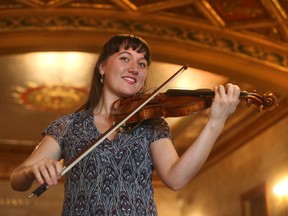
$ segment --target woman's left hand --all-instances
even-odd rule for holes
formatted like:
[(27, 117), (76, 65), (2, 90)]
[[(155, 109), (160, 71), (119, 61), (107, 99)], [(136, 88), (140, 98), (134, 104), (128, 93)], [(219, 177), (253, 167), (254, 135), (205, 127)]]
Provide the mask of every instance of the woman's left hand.
[(215, 96), (211, 107), (209, 120), (214, 120), (217, 122), (221, 122), (225, 123), (227, 119), (235, 110), (240, 101), (239, 97), (240, 95), (240, 88), (236, 85), (230, 83), (225, 86), (225, 87), (222, 85), (216, 86), (214, 90), (215, 92)]

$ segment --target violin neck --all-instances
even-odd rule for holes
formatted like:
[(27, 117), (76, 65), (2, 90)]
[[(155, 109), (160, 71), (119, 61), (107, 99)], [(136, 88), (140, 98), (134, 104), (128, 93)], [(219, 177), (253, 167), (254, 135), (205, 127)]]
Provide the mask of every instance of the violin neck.
[[(208, 97), (213, 97), (215, 96), (215, 92), (213, 90), (209, 89), (200, 89), (194, 90), (176, 89), (168, 89), (165, 93), (166, 95), (173, 96), (192, 96), (199, 97), (203, 96)], [(239, 98), (241, 99), (241, 98), (245, 97), (250, 94), (249, 93), (245, 91), (241, 91), (240, 94)]]

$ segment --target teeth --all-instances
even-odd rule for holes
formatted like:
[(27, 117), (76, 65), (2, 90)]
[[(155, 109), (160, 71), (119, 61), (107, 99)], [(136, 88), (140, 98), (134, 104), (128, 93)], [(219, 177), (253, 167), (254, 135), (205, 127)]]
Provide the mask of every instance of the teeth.
[(130, 82), (136, 82), (136, 80), (132, 78), (128, 77), (124, 77), (124, 79)]

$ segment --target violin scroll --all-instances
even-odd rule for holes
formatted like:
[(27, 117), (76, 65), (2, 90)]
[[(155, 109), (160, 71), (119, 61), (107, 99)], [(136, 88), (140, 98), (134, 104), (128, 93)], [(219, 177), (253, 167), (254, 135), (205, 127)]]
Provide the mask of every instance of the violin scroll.
[(260, 112), (263, 110), (268, 110), (270, 111), (274, 109), (278, 106), (278, 101), (276, 97), (273, 93), (264, 94), (261, 98), (260, 94), (259, 96), (255, 91), (251, 93), (245, 92), (244, 96), (239, 98), (245, 101), (245, 102), (248, 107), (252, 104), (253, 104), (259, 107), (258, 111)]

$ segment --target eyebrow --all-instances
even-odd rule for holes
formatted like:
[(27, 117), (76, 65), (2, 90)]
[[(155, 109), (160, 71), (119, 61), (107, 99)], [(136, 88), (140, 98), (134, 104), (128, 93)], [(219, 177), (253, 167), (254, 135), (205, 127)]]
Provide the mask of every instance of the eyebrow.
[(131, 55), (132, 55), (130, 52), (126, 51), (121, 51), (123, 52), (119, 52), (118, 55), (125, 54), (125, 53)]

